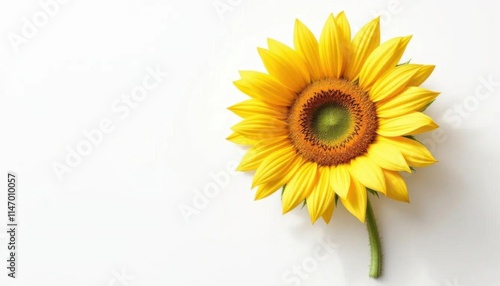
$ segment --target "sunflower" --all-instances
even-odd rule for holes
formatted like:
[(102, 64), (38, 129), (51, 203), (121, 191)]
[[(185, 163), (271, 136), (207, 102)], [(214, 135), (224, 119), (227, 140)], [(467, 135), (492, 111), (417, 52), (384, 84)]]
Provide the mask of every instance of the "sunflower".
[(268, 73), (253, 71), (240, 71), (240, 79), (234, 82), (236, 87), (251, 98), (228, 108), (243, 120), (231, 128), (234, 132), (227, 138), (234, 143), (251, 146), (238, 167), (240, 171), (255, 171), (251, 188), (257, 187), (256, 199), (262, 199), (282, 189), (282, 209), (285, 214), (305, 201), (313, 224), (320, 216), (329, 223), (338, 200), (358, 219), (364, 223), (369, 207), (367, 191), (405, 202), (409, 201), (408, 191), (400, 172), (412, 172), (414, 167), (423, 167), (437, 162), (425, 146), (417, 141), (413, 136), (439, 127), (423, 111), (436, 97), (439, 93), (418, 86), (428, 78), (434, 69), (433, 65), (399, 63), (412, 36), (393, 38), (381, 44), (379, 17), (369, 21), (352, 39), (349, 22), (342, 11), (337, 16), (329, 15), (318, 40), (302, 22), (296, 20), (292, 48), (276, 40), (268, 39), (268, 49), (257, 48)]

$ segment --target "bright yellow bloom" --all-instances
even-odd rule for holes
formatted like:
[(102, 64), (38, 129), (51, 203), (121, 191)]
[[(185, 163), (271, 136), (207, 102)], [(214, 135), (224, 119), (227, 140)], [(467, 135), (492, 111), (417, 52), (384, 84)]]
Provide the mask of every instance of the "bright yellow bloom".
[(405, 182), (399, 172), (411, 172), (411, 167), (423, 167), (436, 162), (426, 147), (410, 136), (438, 128), (432, 119), (422, 113), (439, 93), (419, 87), (432, 73), (434, 66), (415, 64), (398, 64), (411, 36), (394, 38), (380, 44), (379, 17), (368, 23), (352, 38), (349, 24), (343, 12), (336, 16), (330, 15), (318, 40), (306, 26), (297, 20), (295, 24), (294, 49), (274, 40), (268, 40), (268, 49), (259, 48), (258, 51), (268, 72), (240, 71), (241, 79), (234, 82), (237, 88), (252, 98), (228, 108), (244, 119), (231, 129), (235, 132), (227, 138), (234, 143), (251, 146), (237, 170), (254, 172), (253, 187), (257, 187), (256, 199), (264, 198), (285, 186), (282, 196), (283, 214), (305, 201), (313, 223), (321, 216), (328, 224), (334, 211), (336, 196), (355, 217), (364, 222), (367, 208), (367, 188), (399, 201), (408, 201), (408, 194)]

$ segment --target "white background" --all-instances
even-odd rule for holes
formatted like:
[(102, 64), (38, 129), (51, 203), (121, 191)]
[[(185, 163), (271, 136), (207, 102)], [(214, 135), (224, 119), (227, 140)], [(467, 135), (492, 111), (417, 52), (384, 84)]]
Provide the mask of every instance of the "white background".
[[(500, 165), (500, 98), (500, 52), (498, 6), (493, 1), (371, 0), (354, 1), (256, 0), (185, 1), (133, 0), (118, 1), (70, 0), (50, 7), (49, 17), (39, 1), (1, 1), (0, 6), (0, 168), (3, 179), (10, 169), (19, 175), (19, 244), (17, 280), (7, 278), (6, 179), (0, 188), (0, 285), (98, 285), (125, 286), (148, 285), (432, 285), (451, 286), (498, 285), (500, 273), (500, 214), (497, 178)], [(270, 37), (291, 44), (295, 17), (301, 19), (318, 36), (329, 13), (345, 10), (354, 32), (376, 15), (381, 14), (382, 39), (414, 34), (402, 61), (438, 65), (425, 87), (443, 92), (428, 111), (441, 127), (439, 131), (420, 136), (441, 162), (407, 177), (412, 204), (403, 204), (385, 198), (373, 199), (384, 247), (384, 276), (378, 280), (368, 279), (369, 251), (366, 227), (340, 206), (328, 226), (321, 221), (311, 226), (306, 208), (282, 216), (279, 193), (261, 201), (253, 202), (254, 192), (250, 190), (251, 175), (232, 172), (244, 150), (224, 140), (238, 119), (225, 108), (246, 98), (232, 84), (239, 69), (264, 70), (256, 51)], [(79, 160), (73, 161), (59, 181), (53, 166), (66, 163), (66, 156), (83, 145), (93, 148)], [(103, 119), (113, 126), (97, 143), (90, 146), (83, 132), (97, 129)], [(124, 101), (141, 88), (145, 79), (151, 89), (126, 114)], [(151, 68), (164, 74), (155, 82), (149, 78)], [(211, 192), (209, 198), (200, 197), (203, 192)], [(36, 29), (26, 28), (28, 20)]]

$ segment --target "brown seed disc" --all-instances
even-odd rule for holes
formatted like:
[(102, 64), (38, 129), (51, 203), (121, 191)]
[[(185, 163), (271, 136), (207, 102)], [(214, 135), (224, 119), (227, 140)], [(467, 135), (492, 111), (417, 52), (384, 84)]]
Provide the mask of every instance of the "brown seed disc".
[(300, 94), (290, 109), (288, 121), (292, 142), (298, 153), (307, 160), (325, 166), (335, 166), (341, 164), (348, 163), (353, 159), (364, 154), (375, 139), (378, 123), (375, 105), (370, 99), (368, 94), (357, 85), (344, 79), (327, 79), (310, 83)]

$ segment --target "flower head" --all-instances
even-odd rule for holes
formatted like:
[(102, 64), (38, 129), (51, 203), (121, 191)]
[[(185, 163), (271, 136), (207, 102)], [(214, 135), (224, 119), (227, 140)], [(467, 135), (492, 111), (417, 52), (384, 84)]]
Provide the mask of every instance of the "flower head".
[(367, 190), (375, 191), (395, 200), (408, 201), (408, 191), (400, 172), (411, 172), (411, 168), (427, 166), (437, 161), (423, 145), (411, 137), (438, 127), (423, 111), (436, 97), (439, 93), (419, 87), (432, 73), (434, 66), (408, 63), (399, 64), (404, 51), (412, 37), (397, 37), (380, 44), (379, 18), (370, 21), (351, 39), (350, 26), (343, 11), (335, 17), (330, 14), (318, 40), (308, 28), (297, 19), (295, 27), (293, 48), (272, 39), (268, 40), (268, 49), (257, 49), (268, 72), (240, 71), (241, 79), (234, 82), (236, 87), (252, 98), (228, 108), (244, 119), (231, 129), (235, 132), (227, 138), (238, 144), (251, 146), (238, 167), (241, 171), (255, 171), (252, 187), (257, 187), (256, 199), (264, 198), (283, 187), (282, 202), (283, 212), (286, 213), (305, 201), (313, 223), (321, 216), (328, 224), (334, 211), (336, 198), (355, 216), (361, 221), (365, 220), (367, 204)]

